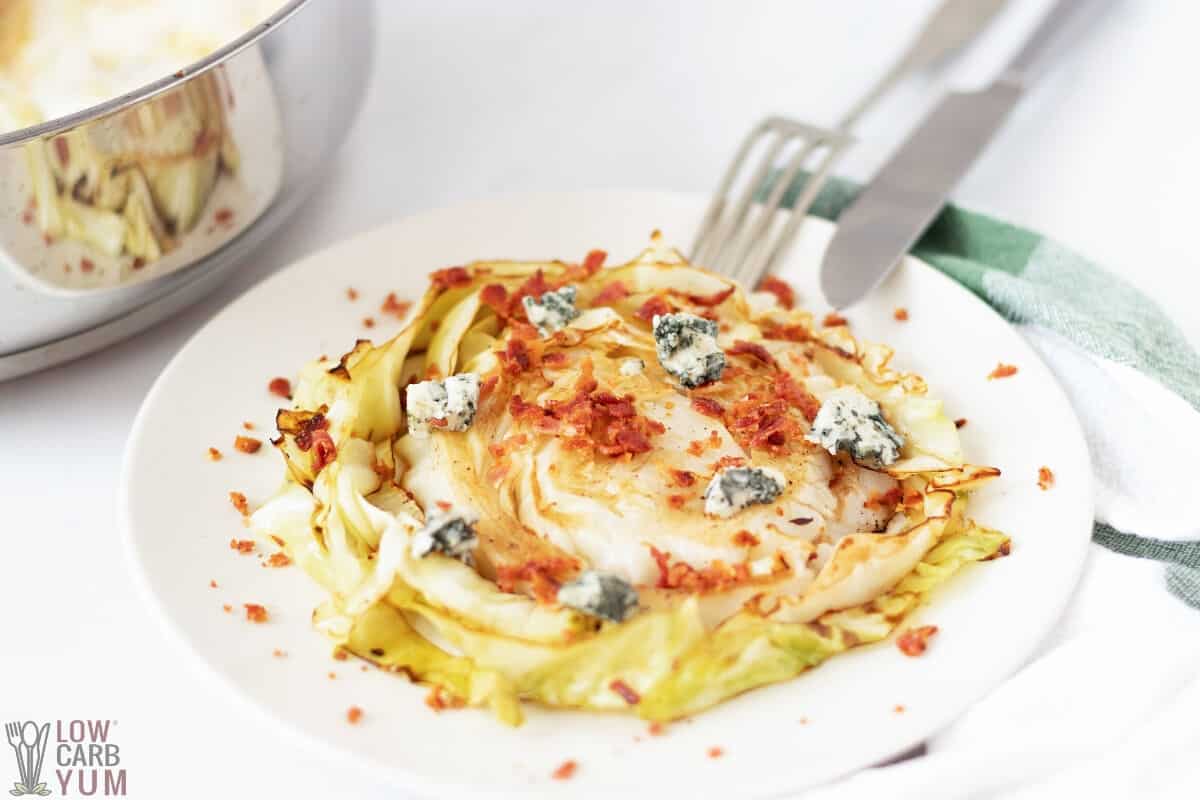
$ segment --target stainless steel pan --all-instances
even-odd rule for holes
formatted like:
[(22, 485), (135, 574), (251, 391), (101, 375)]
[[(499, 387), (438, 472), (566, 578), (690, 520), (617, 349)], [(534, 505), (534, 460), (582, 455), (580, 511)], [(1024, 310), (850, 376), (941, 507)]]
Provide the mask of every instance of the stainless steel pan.
[(166, 317), (213, 288), (294, 210), (344, 137), (360, 105), (371, 65), (373, 8), (369, 0), (293, 0), (264, 23), (202, 61), (143, 88), (81, 112), (0, 136), (0, 380), (29, 372), (102, 348)]

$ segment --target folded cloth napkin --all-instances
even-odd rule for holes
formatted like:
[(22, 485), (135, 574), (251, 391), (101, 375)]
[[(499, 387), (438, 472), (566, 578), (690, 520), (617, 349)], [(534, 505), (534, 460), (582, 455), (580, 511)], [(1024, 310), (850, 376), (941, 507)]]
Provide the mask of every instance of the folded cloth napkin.
[[(1014, 324), (1035, 347), (1062, 383), (1083, 425), (1093, 463), (1096, 492), (1095, 543), (1080, 586), (1061, 624), (1032, 662), (946, 730), (927, 742), (923, 755), (867, 770), (811, 794), (824, 800), (863, 796), (942, 798), (983, 797), (1178, 797), (1200, 786), (1200, 651), (1200, 550), (1200, 521), (1188, 502), (1196, 493), (1195, 461), (1200, 449), (1200, 359), (1174, 324), (1140, 291), (1048, 238), (984, 215), (949, 205), (913, 249), (913, 254), (963, 284)], [(811, 213), (833, 221), (853, 199), (858, 186), (835, 179), (825, 186)]]

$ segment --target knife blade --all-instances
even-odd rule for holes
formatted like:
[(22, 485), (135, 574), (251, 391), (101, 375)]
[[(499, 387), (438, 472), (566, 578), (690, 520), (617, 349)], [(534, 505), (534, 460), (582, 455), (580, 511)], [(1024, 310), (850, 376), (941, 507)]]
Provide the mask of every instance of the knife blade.
[(1004, 123), (1032, 77), (1035, 62), (1051, 40), (1084, 3), (1074, 0), (1058, 0), (999, 78), (982, 91), (949, 93), (926, 117), (837, 220), (838, 227), (821, 263), (820, 284), (827, 301), (835, 308), (843, 308), (863, 297), (879, 284), (909, 250), (944, 206), (950, 193)]

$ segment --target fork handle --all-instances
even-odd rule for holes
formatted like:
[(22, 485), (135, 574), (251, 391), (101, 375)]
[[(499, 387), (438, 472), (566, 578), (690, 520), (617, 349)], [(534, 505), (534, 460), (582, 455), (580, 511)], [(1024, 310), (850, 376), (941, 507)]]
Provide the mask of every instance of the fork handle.
[(864, 95), (859, 101), (846, 112), (836, 126), (840, 131), (849, 131), (862, 115), (897, 83), (911, 73), (934, 63), (966, 44), (988, 25), (1007, 0), (944, 0), (903, 54), (892, 66)]

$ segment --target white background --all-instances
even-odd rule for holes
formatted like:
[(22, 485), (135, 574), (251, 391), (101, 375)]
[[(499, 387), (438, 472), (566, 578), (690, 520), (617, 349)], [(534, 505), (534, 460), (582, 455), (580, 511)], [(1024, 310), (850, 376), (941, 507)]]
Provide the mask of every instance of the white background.
[[(707, 191), (746, 127), (771, 111), (829, 124), (901, 48), (933, 0), (877, 2), (562, 2), (450, 3), (380, 1), (376, 70), (362, 115), (319, 194), (217, 294), (175, 319), (84, 361), (0, 385), (0, 623), (0, 718), (115, 718), (132, 796), (148, 798), (396, 796), (294, 744), (203, 677), (167, 639), (131, 583), (114, 518), (122, 446), (141, 399), (170, 357), (213, 313), (264, 275), (315, 249), (403, 214), (510, 190), (632, 187)], [(1184, 0), (1115, 0), (1022, 103), (1004, 132), (956, 193), (961, 203), (1046, 232), (1126, 277), (1160, 302), (1198, 344), (1195, 186), (1200, 179), (1197, 29), (1200, 7)], [(994, 70), (1045, 3), (1013, 0), (1012, 7), (971, 54), (941, 73), (911, 80), (864, 120), (842, 173), (865, 179), (943, 89), (980, 82)], [(8, 778), (8, 757), (0, 758), (0, 781)]]

